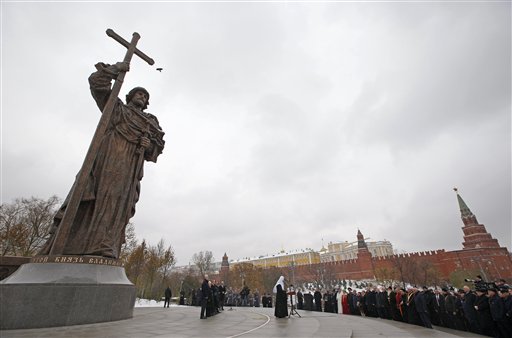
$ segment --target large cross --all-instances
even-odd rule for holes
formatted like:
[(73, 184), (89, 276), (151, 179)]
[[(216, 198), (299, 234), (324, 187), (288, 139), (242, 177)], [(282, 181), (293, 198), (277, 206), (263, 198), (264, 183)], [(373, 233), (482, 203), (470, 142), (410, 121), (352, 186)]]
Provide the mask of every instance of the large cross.
[[(126, 72), (120, 72), (117, 77), (108, 100), (106, 104), (85, 158), (73, 188), (62, 219), (56, 231), (55, 238), (50, 251), (50, 255), (54, 255), (63, 254), (64, 248), (86, 186), (88, 177), (91, 171), (104, 135), (110, 122), (111, 116), (125, 76)], [(123, 61), (129, 64), (134, 54), (138, 56), (152, 66), (155, 61), (136, 48), (140, 36), (137, 32), (133, 33), (131, 42), (128, 42), (118, 35), (111, 29), (107, 29), (106, 34), (127, 48), (127, 51)]]

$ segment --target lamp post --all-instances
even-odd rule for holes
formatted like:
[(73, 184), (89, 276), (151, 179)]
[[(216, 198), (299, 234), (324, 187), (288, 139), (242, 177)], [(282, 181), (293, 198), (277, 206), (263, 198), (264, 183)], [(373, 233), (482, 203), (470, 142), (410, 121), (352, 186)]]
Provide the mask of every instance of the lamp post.
[(485, 281), (488, 281), (488, 279), (487, 275), (482, 267), (480, 263), (480, 259), (475, 258), (470, 260), (472, 263), (476, 262), (479, 267), (480, 272), (483, 276)]
[(289, 264), (291, 268), (292, 274), (292, 284), (295, 285), (295, 262), (293, 261), (292, 260)]

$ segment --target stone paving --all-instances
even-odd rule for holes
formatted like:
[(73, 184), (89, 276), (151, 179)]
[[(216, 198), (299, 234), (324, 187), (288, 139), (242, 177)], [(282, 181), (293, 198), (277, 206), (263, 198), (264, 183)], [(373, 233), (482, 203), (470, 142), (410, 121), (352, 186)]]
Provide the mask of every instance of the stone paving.
[(217, 315), (203, 320), (199, 319), (200, 308), (184, 306), (173, 306), (169, 308), (149, 307), (145, 308), (135, 308), (133, 319), (112, 322), (40, 329), (12, 330), (0, 331), (0, 338), (55, 337), (79, 337), (87, 338), (130, 337), (138, 338), (151, 337), (224, 337), (229, 338), (242, 337), (246, 338), (265, 337), (306, 337), (379, 338), (432, 337), (444, 338), (461, 337), (484, 337), (479, 335), (442, 328), (432, 330), (412, 325), (386, 320), (299, 310), (300, 318), (296, 315), (289, 318), (278, 319), (273, 316), (273, 308), (233, 308), (230, 312), (229, 308)]

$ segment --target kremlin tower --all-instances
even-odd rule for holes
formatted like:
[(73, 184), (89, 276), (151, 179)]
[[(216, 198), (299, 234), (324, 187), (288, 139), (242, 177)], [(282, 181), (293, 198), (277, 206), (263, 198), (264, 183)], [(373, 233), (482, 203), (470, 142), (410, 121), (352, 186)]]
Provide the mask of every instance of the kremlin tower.
[(497, 239), (492, 238), (491, 234), (489, 234), (483, 224), (479, 224), (475, 215), (471, 211), (466, 204), (459, 194), (457, 188), (454, 188), (455, 193), (456, 192), (462, 220), (464, 225), (462, 228), (464, 235), (463, 249), (486, 248), (501, 248), (497, 240)]

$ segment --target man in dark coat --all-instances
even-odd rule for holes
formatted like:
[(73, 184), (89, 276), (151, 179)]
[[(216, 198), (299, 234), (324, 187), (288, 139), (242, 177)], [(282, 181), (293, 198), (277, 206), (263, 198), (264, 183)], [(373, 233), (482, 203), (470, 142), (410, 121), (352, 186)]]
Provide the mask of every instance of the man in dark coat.
[(305, 309), (304, 308), (304, 298), (303, 294), (300, 289), (299, 289), (297, 293), (297, 308), (301, 310)]
[(389, 295), (388, 293), (389, 300), (388, 313), (391, 318), (391, 319), (399, 321), (400, 320), (398, 315), (397, 314), (398, 309), (397, 308), (396, 293), (394, 289), (390, 286), (389, 288), (388, 286)]
[(428, 309), (427, 303), (428, 299), (428, 290), (424, 290), (417, 292), (415, 298), (415, 305), (421, 321), (424, 327), (432, 329), (432, 325), (430, 319), (430, 315)]
[(376, 297), (376, 307), (379, 318), (384, 319), (388, 318), (387, 317), (387, 311), (386, 311), (389, 306), (388, 300), (387, 296), (388, 296), (386, 291), (383, 287), (379, 286), (378, 291)]
[(322, 299), (322, 295), (318, 288), (317, 288), (314, 293), (315, 311), (316, 311), (322, 312), (322, 303), (321, 305)]
[(241, 306), (249, 306), (249, 299), (250, 289), (245, 283), (240, 293), (241, 298), (242, 302)]
[(339, 291), (336, 287), (332, 292), (331, 302), (332, 310), (333, 313), (338, 313), (338, 305), (337, 296), (339, 292)]
[(447, 288), (444, 288), (440, 290), (436, 289), (434, 293), (435, 298), (434, 299), (434, 308), (439, 319), (439, 324), (437, 325), (440, 325), (444, 327), (449, 327), (449, 322), (447, 314), (445, 301), (448, 290)]
[(197, 304), (197, 296), (196, 296), (197, 294), (195, 289), (192, 289), (191, 292), (191, 296), (190, 294), (191, 300), (191, 304), (189, 305), (196, 306)]
[(304, 310), (313, 311), (313, 295), (309, 292), (305, 293), (304, 294)]
[(353, 292), (352, 288), (349, 287), (347, 293), (347, 300), (350, 314), (355, 314), (356, 312), (356, 306), (355, 295)]
[(455, 326), (457, 330), (465, 331), (469, 331), (469, 323), (467, 320), (464, 310), (464, 302), (465, 292), (463, 289), (459, 289), (458, 292), (454, 292), (455, 298), (455, 307), (456, 311), (455, 322)]
[(268, 308), (272, 308), (273, 306), (273, 300), (272, 295), (268, 294), (267, 294), (267, 306)]
[(213, 298), (213, 313), (216, 314), (220, 312), (220, 298), (219, 289), (217, 285), (215, 280), (213, 280), (211, 286)]
[(205, 275), (202, 283), (201, 290), (201, 308), (200, 319), (206, 319), (206, 309), (208, 300), (210, 296), (211, 291), (209, 285), (208, 279), (208, 275)]
[(461, 329), (456, 327), (456, 317), (457, 315), (455, 302), (456, 304), (456, 296), (451, 292), (453, 292), (453, 288), (450, 290), (447, 289), (446, 296), (445, 295), (444, 300), (446, 315), (446, 322), (445, 320), (446, 327), (453, 329)]
[(165, 297), (164, 304), (164, 308), (167, 307), (168, 309), (170, 302), (170, 300), (172, 296), (172, 292), (169, 286), (165, 289), (164, 294), (164, 299)]
[(253, 307), (260, 307), (260, 295), (258, 290), (256, 289), (253, 295), (254, 299), (253, 305), (255, 306)]
[(509, 292), (509, 285), (501, 285), (499, 291), (499, 296), (502, 300), (504, 305), (504, 316), (503, 320), (499, 323), (500, 332), (504, 332), (506, 337), (512, 337), (512, 296)]
[(328, 290), (324, 293), (323, 297), (324, 303), (324, 312), (332, 312), (332, 295), (330, 291)]
[(497, 293), (497, 289), (493, 286), (488, 289), (488, 293), (490, 309), (491, 314), (493, 322), (493, 331), (495, 337), (506, 337), (506, 330), (503, 330), (503, 326), (499, 324), (502, 323), (505, 318), (505, 309), (503, 300), (499, 297)]
[(481, 332), (478, 323), (477, 318), (477, 314), (475, 308), (475, 304), (477, 296), (474, 294), (468, 286), (464, 286), (464, 296), (462, 302), (464, 314), (467, 321), (468, 329), (471, 332), (480, 334)]
[[(367, 304), (367, 316), (374, 317), (378, 317), (377, 308), (376, 309), (377, 299), (377, 293), (376, 288), (375, 288), (368, 290), (366, 302)], [(350, 297), (349, 299), (349, 306), (350, 304)], [(349, 310), (352, 311), (352, 308)]]
[(219, 305), (221, 310), (224, 310), (223, 306), (225, 302), (226, 294), (226, 288), (224, 284), (224, 281), (221, 281), (221, 283), (218, 287), (219, 297)]
[(438, 309), (436, 309), (436, 298), (433, 289), (425, 287), (424, 285), (423, 289), (423, 293), (425, 297), (427, 308), (427, 312), (428, 312), (431, 324), (436, 325), (440, 325), (440, 320), (439, 316)]
[(487, 296), (487, 286), (480, 285), (476, 290), (477, 297), (475, 301), (474, 306), (476, 310), (476, 316), (478, 324), (480, 330), (480, 334), (488, 336), (494, 336), (493, 327), (493, 322), (490, 307), (489, 300)]

